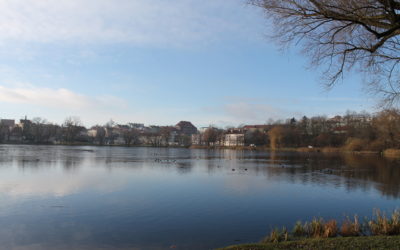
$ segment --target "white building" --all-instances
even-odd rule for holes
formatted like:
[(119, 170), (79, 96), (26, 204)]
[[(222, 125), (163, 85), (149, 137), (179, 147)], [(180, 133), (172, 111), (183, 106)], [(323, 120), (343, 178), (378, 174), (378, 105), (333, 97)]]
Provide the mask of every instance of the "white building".
[(236, 134), (226, 134), (224, 139), (224, 146), (230, 147), (235, 146), (244, 146), (244, 134), (240, 133), (241, 134), (234, 133)]

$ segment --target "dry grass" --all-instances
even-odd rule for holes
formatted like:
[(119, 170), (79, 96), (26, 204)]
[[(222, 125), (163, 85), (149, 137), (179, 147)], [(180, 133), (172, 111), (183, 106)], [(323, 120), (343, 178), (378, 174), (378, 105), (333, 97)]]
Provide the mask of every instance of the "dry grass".
[(385, 145), (383, 141), (381, 140), (376, 140), (371, 142), (367, 145), (367, 149), (371, 151), (377, 152), (381, 152), (385, 149)]
[(400, 235), (400, 211), (396, 210), (388, 217), (379, 210), (375, 210), (374, 213), (373, 219), (369, 220), (366, 219), (365, 223), (360, 223), (358, 216), (356, 216), (352, 219), (346, 217), (341, 224), (339, 229), (337, 220), (330, 220), (326, 222), (321, 218), (315, 218), (310, 222), (306, 222), (302, 224), (301, 220), (296, 223), (290, 236), (285, 227), (282, 230), (276, 229), (271, 232), (270, 235), (263, 240), (264, 243), (274, 243), (286, 241), (292, 236), (297, 239), (302, 238), (314, 238), (318, 239), (323, 238), (331, 238), (339, 236), (346, 237), (355, 237), (368, 235), (385, 236)]
[(396, 158), (400, 158), (400, 149), (386, 149), (383, 153), (384, 156), (387, 157)]
[(338, 228), (336, 220), (331, 220), (327, 222), (326, 222), (324, 226), (324, 236), (325, 238), (336, 237), (338, 234)]
[(400, 213), (398, 210), (394, 211), (390, 217), (388, 218), (384, 212), (383, 214), (380, 210), (376, 210), (375, 213), (375, 218), (368, 223), (371, 234), (376, 235), (399, 235), (400, 233)]
[(341, 226), (340, 235), (344, 237), (353, 237), (362, 235), (362, 228), (360, 224), (357, 216), (354, 216), (354, 220), (353, 221), (351, 220), (347, 217), (343, 222)]
[(319, 149), (317, 148), (301, 147), (299, 148), (297, 148), (296, 151), (299, 152), (318, 152)]
[(289, 234), (286, 228), (285, 227), (281, 230), (277, 229), (277, 228), (272, 231), (269, 236), (264, 239), (263, 242), (266, 243), (276, 243), (284, 241), (288, 241), (289, 237)]
[(357, 138), (351, 138), (347, 139), (345, 146), (342, 148), (346, 151), (352, 152), (357, 151), (362, 151), (364, 148), (368, 143), (368, 141), (366, 140), (361, 139)]
[(302, 237), (307, 236), (307, 233), (304, 226), (303, 225), (301, 221), (298, 221), (295, 225), (293, 229), (293, 236), (298, 237)]
[(315, 218), (310, 222), (312, 223), (307, 224), (306, 230), (308, 231), (308, 235), (311, 237), (316, 238), (320, 238), (324, 236), (324, 222), (322, 218)]
[(327, 222), (326, 222), (321, 218), (314, 218), (311, 222), (307, 222), (303, 225), (299, 220), (294, 227), (292, 232), (294, 237), (299, 237), (320, 238), (326, 238), (333, 237), (337, 236), (338, 232), (338, 229), (336, 220), (331, 220)]
[(341, 149), (340, 148), (330, 147), (325, 147), (320, 150), (324, 153), (336, 153), (341, 152)]

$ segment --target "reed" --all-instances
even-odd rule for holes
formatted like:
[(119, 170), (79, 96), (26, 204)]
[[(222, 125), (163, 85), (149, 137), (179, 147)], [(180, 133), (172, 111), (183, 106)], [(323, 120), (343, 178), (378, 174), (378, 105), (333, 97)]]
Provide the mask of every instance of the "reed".
[(307, 232), (301, 221), (297, 221), (295, 225), (292, 232), (293, 236), (298, 237), (303, 237), (307, 236)]
[(284, 226), (281, 231), (277, 228), (276, 228), (270, 233), (271, 234), (262, 241), (265, 243), (276, 243), (284, 241), (288, 241), (289, 239), (289, 234), (286, 228)]
[(365, 219), (365, 223), (361, 223), (357, 215), (352, 218), (346, 217), (339, 226), (337, 220), (330, 220), (326, 222), (321, 218), (315, 218), (310, 222), (305, 222), (304, 225), (301, 221), (297, 221), (290, 235), (285, 227), (281, 230), (275, 228), (268, 237), (263, 240), (264, 243), (275, 243), (289, 240), (293, 235), (293, 238), (331, 238), (339, 236), (344, 237), (373, 236), (387, 236), (400, 235), (400, 210), (396, 210), (388, 216), (379, 210), (375, 210), (372, 219)]
[(375, 218), (369, 221), (369, 228), (372, 235), (399, 235), (400, 233), (400, 214), (399, 210), (395, 210), (390, 217), (387, 217), (385, 213), (383, 213), (379, 210), (375, 210)]
[(350, 218), (348, 217), (344, 220), (341, 226), (340, 235), (344, 237), (356, 237), (362, 235), (363, 232), (357, 216), (354, 216), (354, 220), (350, 220)]
[(324, 222), (322, 218), (314, 218), (308, 225), (308, 235), (311, 237), (316, 238), (320, 238), (324, 236)]
[(337, 221), (335, 220), (331, 220), (327, 222), (326, 222), (324, 226), (324, 237), (327, 238), (336, 237), (338, 234), (338, 230)]

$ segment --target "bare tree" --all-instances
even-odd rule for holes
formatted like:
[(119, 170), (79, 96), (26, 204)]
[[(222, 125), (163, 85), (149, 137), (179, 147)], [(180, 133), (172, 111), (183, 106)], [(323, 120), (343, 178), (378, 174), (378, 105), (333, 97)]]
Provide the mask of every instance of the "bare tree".
[(353, 69), (359, 69), (367, 79), (367, 89), (380, 96), (383, 104), (390, 106), (397, 104), (400, 100), (400, 70), (399, 66), (400, 58), (399, 50), (400, 42), (399, 38), (400, 32), (400, 0), (248, 0), (253, 4), (264, 9), (268, 18), (272, 19), (276, 30), (274, 37), (284, 46), (301, 43), (305, 52), (311, 59), (312, 65), (323, 66), (326, 83), (327, 87), (331, 87), (347, 73)]
[(392, 109), (390, 110), (386, 110), (382, 111), (373, 119), (372, 123), (378, 135), (378, 139), (382, 141), (386, 148), (400, 148), (400, 111), (398, 110)]
[(95, 138), (99, 144), (100, 145), (104, 145), (105, 142), (106, 132), (105, 128), (101, 126), (97, 125), (95, 129), (96, 129), (96, 134)]
[(274, 126), (273, 128), (268, 131), (268, 134), (270, 142), (270, 146), (271, 150), (275, 150), (280, 148), (282, 145), (282, 140), (285, 134), (285, 129), (282, 127), (284, 126)]
[(122, 134), (126, 145), (129, 146), (133, 144), (134, 145), (138, 143), (139, 133), (140, 132), (136, 129), (134, 128), (131, 128), (124, 130)]
[(63, 127), (64, 133), (63, 131), (65, 141), (69, 143), (70, 143), (74, 142), (79, 133), (82, 131), (83, 127), (82, 128), (82, 123), (79, 117), (67, 117), (64, 122)]
[(38, 117), (36, 117), (32, 119), (32, 127), (31, 132), (33, 136), (35, 144), (36, 143), (40, 143), (44, 142), (46, 135), (45, 137), (46, 132), (48, 123), (46, 119)]
[(202, 136), (202, 141), (204, 141), (207, 145), (208, 146), (213, 145), (217, 142), (219, 133), (218, 129), (210, 126), (210, 127), (206, 129)]

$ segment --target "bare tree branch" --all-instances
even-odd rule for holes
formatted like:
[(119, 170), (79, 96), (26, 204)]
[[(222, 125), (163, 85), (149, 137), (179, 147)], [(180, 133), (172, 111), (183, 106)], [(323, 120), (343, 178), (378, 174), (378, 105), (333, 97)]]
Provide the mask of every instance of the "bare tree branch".
[(276, 31), (273, 37), (283, 46), (291, 45), (292, 43), (301, 44), (305, 53), (311, 58), (312, 65), (325, 67), (326, 86), (332, 87), (349, 71), (356, 69), (364, 73), (368, 81), (367, 85), (370, 91), (380, 96), (386, 105), (394, 105), (400, 101), (400, 72), (398, 67), (400, 59), (399, 49), (400, 45), (399, 37), (400, 33), (400, 0), (250, 0), (250, 3), (264, 9), (267, 17), (272, 20)]

